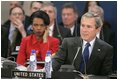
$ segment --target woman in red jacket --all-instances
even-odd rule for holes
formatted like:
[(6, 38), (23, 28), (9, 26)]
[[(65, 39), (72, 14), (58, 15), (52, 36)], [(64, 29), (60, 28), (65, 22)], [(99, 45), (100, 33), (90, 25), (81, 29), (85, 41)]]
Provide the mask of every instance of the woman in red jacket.
[[(47, 27), (49, 24), (50, 23), (48, 14), (44, 13), (46, 12), (41, 11), (38, 11), (34, 12), (31, 16), (31, 20), (32, 24), (33, 34), (30, 35), (22, 39), (22, 41), (20, 45), (20, 49), (18, 53), (17, 59), (17, 63), (22, 65), (27, 66), (26, 63), (29, 58), (30, 58), (31, 50), (36, 50), (36, 54), (38, 62), (39, 60), (44, 61), (46, 53), (47, 50), (51, 50), (51, 52), (52, 54), (56, 52), (58, 50), (59, 44), (59, 40), (53, 37), (48, 36), (48, 31), (49, 31)], [(43, 65), (38, 65), (38, 68), (42, 68), (45, 66)]]

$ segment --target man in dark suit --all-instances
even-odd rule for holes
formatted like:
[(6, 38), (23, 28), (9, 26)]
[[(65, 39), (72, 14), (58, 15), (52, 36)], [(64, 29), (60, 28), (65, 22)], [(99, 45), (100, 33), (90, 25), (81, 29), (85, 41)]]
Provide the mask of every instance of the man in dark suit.
[[(84, 74), (84, 73), (87, 74), (102, 75), (106, 75), (111, 74), (112, 70), (112, 64), (113, 50), (112, 46), (111, 46), (107, 43), (103, 41), (102, 40), (97, 38), (96, 35), (100, 30), (103, 24), (101, 18), (97, 16), (90, 12), (88, 12), (84, 14), (81, 19), (80, 32), (81, 38), (77, 37), (64, 39), (61, 46), (58, 51), (53, 57), (53, 70), (55, 71), (59, 70), (61, 65), (66, 64), (70, 64), (74, 65), (75, 69), (79, 71)], [(88, 49), (85, 47), (87, 47), (86, 43), (89, 43)], [(85, 55), (85, 51), (86, 49), (86, 53)], [(84, 69), (82, 72), (82, 68)], [(83, 67), (81, 66), (84, 65)], [(87, 54), (89, 55), (86, 55)]]
[(48, 2), (48, 3), (44, 3), (42, 6), (41, 10), (45, 11), (49, 16), (50, 20), (50, 23), (48, 27), (49, 29), (49, 35), (57, 38), (60, 40), (60, 44), (61, 43), (63, 39), (67, 37), (71, 37), (71, 35), (70, 30), (62, 26), (58, 26), (57, 21), (56, 17), (57, 19), (57, 12), (56, 7), (52, 4), (54, 3)]
[(74, 37), (80, 36), (80, 27), (78, 23), (76, 22), (78, 17), (78, 13), (77, 9), (75, 5), (71, 3), (65, 3), (62, 7), (61, 13), (62, 21), (59, 25), (60, 26), (67, 28), (71, 31), (71, 36)]
[(4, 26), (6, 28), (7, 38), (8, 43), (7, 48), (8, 46), (7, 50), (8, 48), (8, 56), (7, 57), (11, 56), (11, 53), (18, 50), (15, 50), (19, 48), (22, 37), (26, 37), (27, 33), (26, 32), (28, 26), (30, 26), (25, 23), (23, 23), (25, 18), (25, 13), (23, 9), (21, 7), (17, 6), (12, 8), (11, 7), (9, 14), (10, 19), (9, 20), (7, 23), (3, 24), (3, 28)]
[(103, 21), (103, 25), (100, 32), (97, 34), (97, 37), (103, 40), (112, 46), (113, 46), (114, 51), (113, 49), (114, 52), (113, 57), (114, 55), (113, 60), (113, 70), (117, 70), (115, 69), (117, 62), (116, 63), (117, 59), (116, 56), (117, 52), (117, 48), (115, 46), (115, 35), (113, 31), (112, 32), (112, 27), (109, 22), (104, 19), (104, 11), (102, 7), (96, 5), (93, 7), (89, 7), (88, 11), (94, 13), (96, 15), (101, 17)]

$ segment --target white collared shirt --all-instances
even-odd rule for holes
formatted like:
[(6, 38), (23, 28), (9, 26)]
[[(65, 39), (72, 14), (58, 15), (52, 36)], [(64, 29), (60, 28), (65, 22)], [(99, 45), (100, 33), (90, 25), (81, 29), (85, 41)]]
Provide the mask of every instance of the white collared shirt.
[(70, 28), (71, 32), (71, 35), (73, 35), (75, 26), (74, 25)]
[[(73, 35), (75, 26), (74, 25), (70, 28), (69, 28), (71, 32), (71, 35)], [(63, 26), (66, 28), (67, 28), (69, 27)]]
[(49, 25), (49, 36), (53, 36), (53, 33), (54, 25), (53, 23), (50, 27)]
[[(93, 40), (88, 43), (90, 43), (89, 50), (89, 58), (90, 58), (93, 48), (95, 41), (96, 38), (93, 39)], [(86, 46), (87, 41), (83, 40), (82, 51), (82, 55), (84, 50), (84, 49)]]
[(97, 38), (100, 38), (100, 33), (99, 31), (96, 35)]

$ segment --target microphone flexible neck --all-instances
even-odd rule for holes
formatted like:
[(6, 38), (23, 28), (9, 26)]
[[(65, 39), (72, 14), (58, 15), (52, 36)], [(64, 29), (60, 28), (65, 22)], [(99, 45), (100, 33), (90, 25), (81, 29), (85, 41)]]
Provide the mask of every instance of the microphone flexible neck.
[(74, 65), (75, 60), (79, 52), (81, 47), (78, 47), (77, 51), (74, 58), (72, 62), (72, 65)]

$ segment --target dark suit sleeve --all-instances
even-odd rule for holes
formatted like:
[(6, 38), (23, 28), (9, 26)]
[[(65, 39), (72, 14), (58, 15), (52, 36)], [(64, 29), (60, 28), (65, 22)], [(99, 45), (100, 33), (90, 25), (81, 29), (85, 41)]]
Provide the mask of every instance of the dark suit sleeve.
[(7, 33), (7, 29), (5, 27), (1, 26), (1, 56), (5, 58), (9, 57), (7, 56), (8, 54), (8, 42)]
[(59, 49), (55, 55), (53, 56), (52, 61), (53, 61), (52, 64), (53, 70), (55, 71), (59, 70), (61, 65), (64, 64), (66, 58), (67, 52), (68, 54), (67, 49), (67, 39), (64, 39), (61, 46), (60, 45)]
[(111, 74), (112, 72), (112, 65), (113, 53), (113, 49), (110, 45), (110, 47), (105, 47), (107, 48), (105, 57), (104, 58), (103, 64), (102, 65), (101, 74), (103, 75), (107, 74)]

